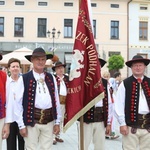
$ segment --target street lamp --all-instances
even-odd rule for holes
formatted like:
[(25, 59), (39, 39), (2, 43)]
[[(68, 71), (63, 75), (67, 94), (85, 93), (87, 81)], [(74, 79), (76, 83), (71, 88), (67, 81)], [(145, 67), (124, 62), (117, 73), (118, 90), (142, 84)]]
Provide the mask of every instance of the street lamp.
[[(52, 31), (51, 33), (48, 29), (47, 34), (50, 39), (53, 39), (53, 56), (54, 54), (54, 39), (58, 39), (61, 33), (62, 32), (58, 31), (56, 32), (55, 26), (52, 30)], [(57, 37), (56, 35), (57, 33)]]

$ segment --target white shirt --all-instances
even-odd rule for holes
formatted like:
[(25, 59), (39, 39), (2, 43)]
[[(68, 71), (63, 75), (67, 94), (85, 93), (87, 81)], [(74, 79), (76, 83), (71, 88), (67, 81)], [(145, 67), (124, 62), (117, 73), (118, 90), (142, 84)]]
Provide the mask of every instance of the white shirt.
[[(39, 85), (42, 83), (37, 84), (36, 90), (35, 103), (35, 107), (41, 109), (47, 109), (52, 107), (52, 103), (51, 98), (49, 95), (50, 95), (47, 87), (45, 82), (44, 80), (44, 85)], [(24, 78), (20, 77), (21, 81), (20, 79), (20, 86), (19, 91), (22, 91), (21, 96), (22, 94), (22, 97), (16, 101), (15, 109), (16, 121), (17, 122), (19, 127), (20, 127), (20, 129), (25, 127), (23, 120), (23, 109), (22, 105), (23, 97), (24, 88), (23, 79)], [(54, 76), (52, 75), (54, 81), (55, 91), (56, 104), (57, 116), (57, 120), (55, 120), (55, 124), (59, 124), (61, 119), (61, 114), (59, 98), (58, 94), (58, 90), (56, 80)], [(45, 75), (44, 73), (40, 74), (36, 73), (33, 69), (33, 75), (36, 81), (38, 82), (37, 80), (41, 78), (45, 79)], [(41, 91), (40, 93), (39, 90)], [(40, 89), (38, 88), (40, 87)], [(47, 92), (44, 92), (45, 91)]]
[(115, 93), (117, 92), (118, 88), (119, 84), (118, 86), (118, 80), (117, 82), (115, 78), (110, 78), (109, 81), (110, 85), (113, 89)]
[(63, 79), (65, 77), (63, 76), (62, 78), (58, 76), (58, 77), (60, 81), (60, 89), (59, 93), (60, 95), (65, 96), (67, 95), (67, 88)]
[(21, 86), (20, 83), (21, 78), (19, 77), (17, 81), (15, 81), (10, 77), (7, 76), (6, 87), (6, 114), (5, 123), (10, 123), (15, 121), (16, 120), (14, 110), (15, 101), (19, 101), (22, 97), (22, 92), (24, 91), (21, 91), (20, 86)]
[[(126, 125), (125, 118), (125, 114), (124, 110), (125, 108), (125, 90), (124, 83), (122, 82), (119, 87), (117, 93), (115, 101), (115, 114), (117, 118), (120, 125), (121, 126), (122, 126)], [(149, 113), (149, 111), (146, 99), (144, 94), (143, 93), (143, 89), (140, 89), (139, 105), (138, 113), (141, 114), (145, 114)]]
[[(47, 109), (52, 107), (51, 98), (49, 95), (49, 93), (48, 89), (44, 80), (45, 79), (45, 75), (44, 73), (40, 74), (39, 74), (34, 71), (33, 70), (33, 75), (36, 81), (37, 81), (37, 85), (35, 99), (35, 107), (41, 109)], [(42, 78), (44, 82), (43, 83), (43, 84), (39, 82), (40, 78)]]

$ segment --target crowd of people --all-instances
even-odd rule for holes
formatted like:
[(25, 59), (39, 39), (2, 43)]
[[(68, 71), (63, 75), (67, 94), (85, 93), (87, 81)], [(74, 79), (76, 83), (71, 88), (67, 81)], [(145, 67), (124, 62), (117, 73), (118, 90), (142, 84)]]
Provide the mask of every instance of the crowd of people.
[[(24, 56), (24, 57), (32, 63), (32, 67), (29, 72), (20, 75), (21, 64), (20, 60), (16, 58), (11, 58), (8, 62), (8, 68), (9, 74), (7, 74), (5, 70), (1, 69), (0, 74), (0, 150), (2, 150), (2, 140), (7, 139), (7, 150), (36, 150), (40, 145), (40, 150), (51, 150), (53, 145), (57, 145), (57, 142), (63, 143), (64, 141), (61, 136), (63, 129), (63, 124), (65, 111), (65, 107), (69, 77), (65, 73), (65, 69), (66, 65), (59, 61), (55, 62), (52, 68), (53, 74), (45, 71), (45, 64), (47, 59), (53, 59), (53, 54), (48, 54), (41, 48), (36, 48), (31, 55)], [(102, 81), (104, 89), (104, 98), (101, 100), (83, 115), (84, 139), (84, 149), (88, 150), (90, 143), (93, 142), (94, 150), (105, 150), (105, 141), (107, 138), (114, 139), (119, 138), (115, 130), (115, 117), (118, 121), (120, 126), (120, 132), (122, 135), (122, 144), (123, 150), (146, 150), (150, 149), (149, 141), (150, 135), (150, 79), (145, 74), (146, 66), (150, 63), (150, 59), (146, 59), (139, 55), (135, 55), (132, 59), (126, 62), (127, 67), (131, 68), (132, 74), (131, 76), (123, 80), (121, 78), (121, 72), (115, 72), (112, 78), (107, 70), (102, 73)], [(100, 69), (106, 64), (105, 60), (99, 58)], [(2, 59), (2, 55), (0, 55), (0, 60)]]

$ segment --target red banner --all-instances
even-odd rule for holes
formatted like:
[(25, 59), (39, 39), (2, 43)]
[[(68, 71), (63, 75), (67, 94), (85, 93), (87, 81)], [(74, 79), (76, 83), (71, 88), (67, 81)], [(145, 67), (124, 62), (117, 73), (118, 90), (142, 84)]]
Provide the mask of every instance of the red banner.
[(88, 7), (88, 1), (86, 0), (81, 0), (80, 8), (79, 12), (78, 21), (76, 32), (75, 43), (74, 42), (73, 56), (70, 70), (68, 91), (66, 103), (66, 110), (64, 122), (64, 131), (65, 131), (80, 117), (88, 110), (96, 104), (99, 100), (103, 98), (103, 86), (101, 80), (100, 66), (98, 58), (98, 55), (94, 41), (92, 29), (92, 24), (91, 26)]

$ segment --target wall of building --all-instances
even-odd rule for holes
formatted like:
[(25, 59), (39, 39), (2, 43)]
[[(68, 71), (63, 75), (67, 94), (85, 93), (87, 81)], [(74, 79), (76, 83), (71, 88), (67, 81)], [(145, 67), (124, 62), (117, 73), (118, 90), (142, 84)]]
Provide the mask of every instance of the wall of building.
[[(66, 2), (73, 2), (73, 7), (65, 7), (63, 3), (67, 0), (55, 0), (55, 2), (49, 0), (45, 0), (48, 4), (48, 6), (38, 6), (38, 0), (36, 1), (25, 1), (25, 6), (15, 6), (14, 3), (16, 1), (4, 1), (6, 2), (4, 6), (0, 6), (0, 17), (5, 17), (5, 33), (4, 37), (0, 37), (0, 50), (6, 53), (22, 47), (26, 47), (33, 50), (35, 48), (40, 46), (47, 50), (52, 46), (52, 39), (46, 37), (42, 38), (37, 37), (37, 18), (47, 18), (47, 30), (51, 30), (54, 27), (62, 32), (59, 39), (55, 39), (55, 46), (57, 49), (55, 54), (59, 56), (61, 61), (65, 61), (65, 53), (71, 53), (73, 49), (74, 38), (76, 31), (76, 26), (78, 17), (79, 1), (75, 0), (70, 0)], [(127, 4), (128, 0), (91, 0), (92, 3), (96, 3), (98, 7), (92, 7), (93, 19), (96, 20), (96, 37), (95, 42), (99, 53), (101, 57), (107, 61), (109, 58), (109, 52), (117, 51), (122, 53), (121, 54), (126, 62), (127, 58), (127, 53), (128, 49), (127, 40)], [(14, 17), (24, 17), (24, 37), (14, 37)], [(111, 20), (115, 20), (119, 21), (119, 40), (110, 40), (110, 26)], [(73, 19), (73, 38), (64, 38), (64, 19)], [(127, 77), (127, 69), (125, 66), (121, 71), (123, 77)], [(113, 4), (119, 4), (119, 8), (111, 8), (110, 5)], [(105, 65), (104, 69), (107, 69), (107, 65)]]
[[(150, 29), (150, 23), (149, 25), (150, 19), (150, 2), (143, 0), (138, 0), (131, 2), (129, 6), (129, 59), (132, 59), (133, 56), (137, 54), (141, 54), (143, 57), (150, 58)], [(144, 21), (148, 22), (148, 36), (147, 40), (139, 40), (139, 21)], [(150, 74), (150, 66), (148, 66), (146, 71), (145, 74), (148, 75)], [(149, 8), (146, 10), (140, 10), (140, 6), (146, 6)], [(129, 75), (131, 75), (131, 71), (129, 68)]]

